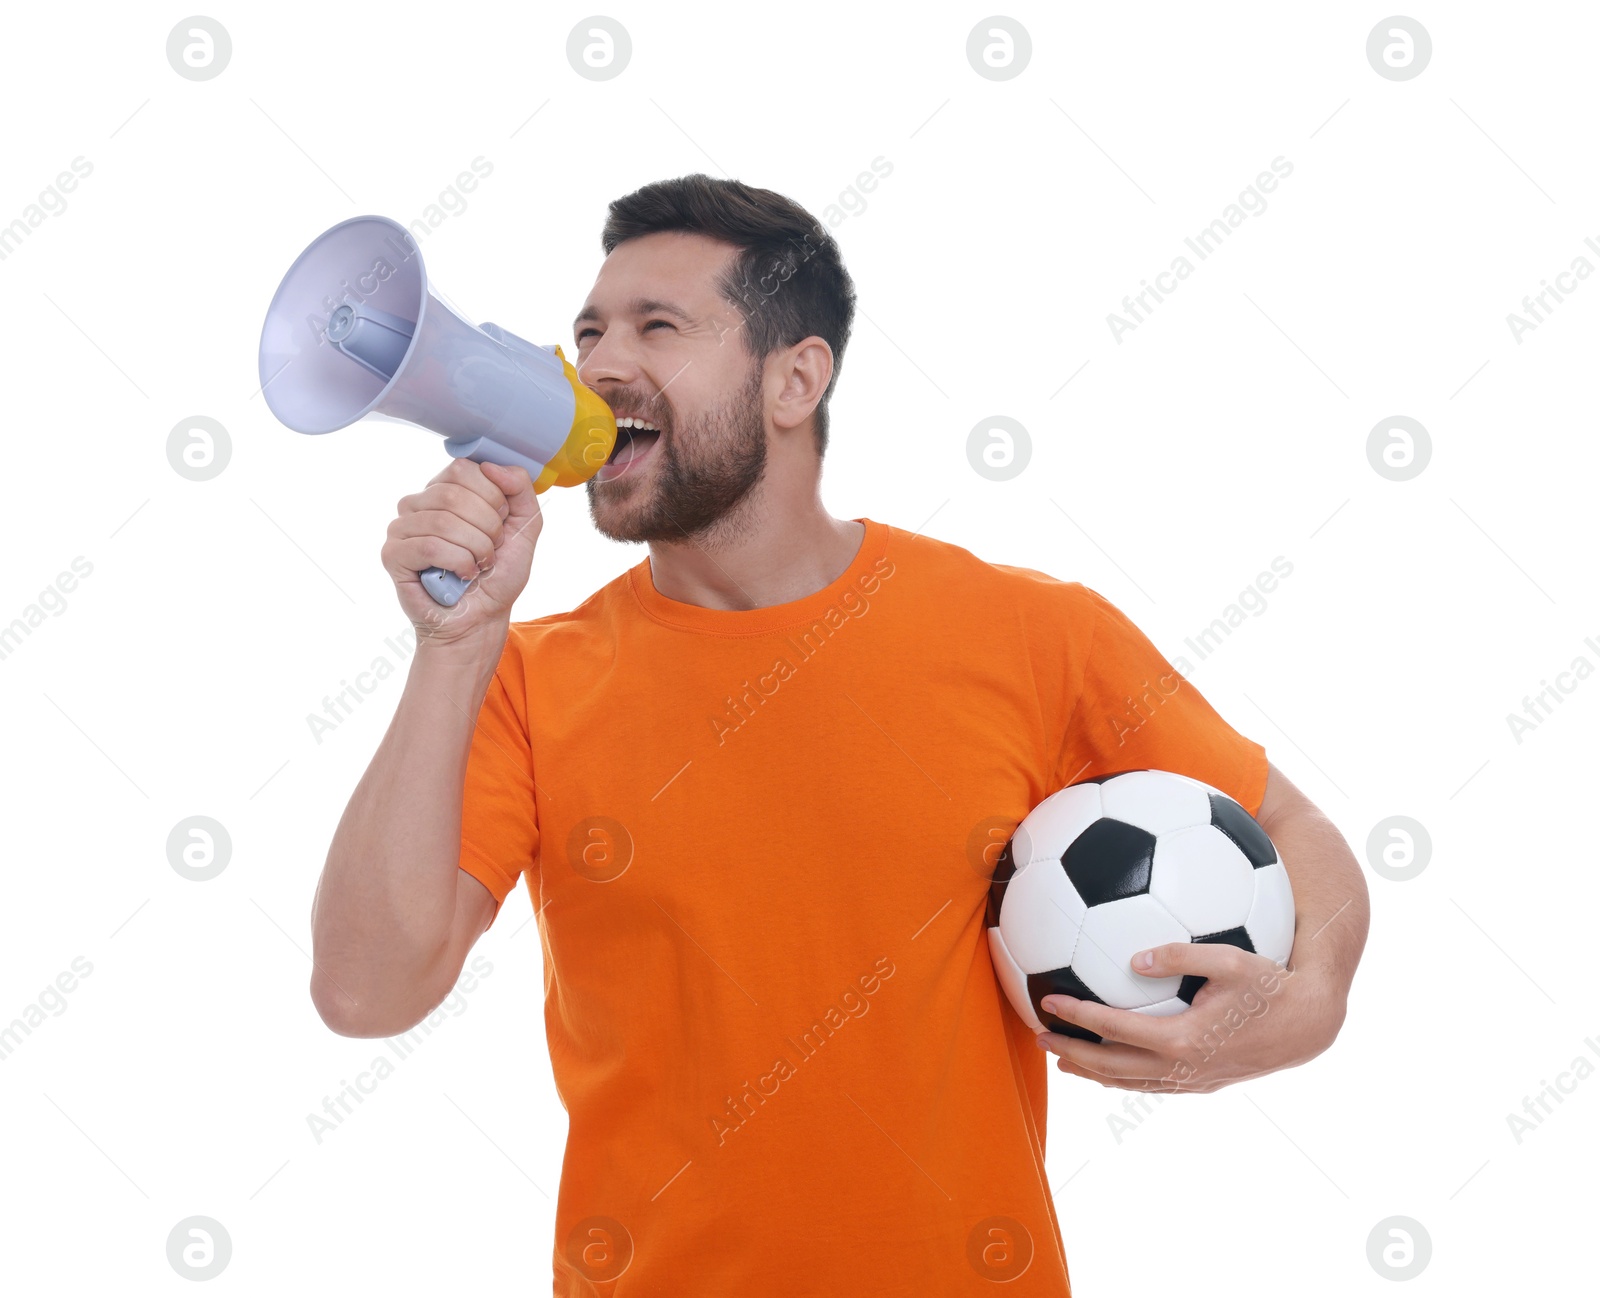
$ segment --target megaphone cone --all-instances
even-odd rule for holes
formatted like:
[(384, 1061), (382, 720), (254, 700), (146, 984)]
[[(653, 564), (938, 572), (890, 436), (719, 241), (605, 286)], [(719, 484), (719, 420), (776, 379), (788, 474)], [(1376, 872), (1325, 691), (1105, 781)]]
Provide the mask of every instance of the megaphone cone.
[[(607, 404), (582, 382), (558, 346), (538, 347), (490, 322), (474, 326), (430, 289), (420, 251), (407, 228), (384, 216), (363, 216), (344, 221), (323, 233), (301, 253), (282, 280), (266, 315), (258, 354), (263, 395), (274, 416), (294, 431), (323, 435), (366, 417), (411, 423), (441, 434), (452, 457), (527, 468), (536, 490), (584, 483), (600, 469), (616, 444), (617, 424)], [(431, 568), (419, 576), (437, 603), (453, 607), (470, 584), (448, 570)]]

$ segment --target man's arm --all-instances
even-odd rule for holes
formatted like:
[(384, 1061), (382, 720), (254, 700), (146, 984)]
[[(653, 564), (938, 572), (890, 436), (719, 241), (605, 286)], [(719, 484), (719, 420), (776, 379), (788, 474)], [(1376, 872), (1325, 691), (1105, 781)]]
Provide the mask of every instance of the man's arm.
[(390, 1036), (414, 1026), (446, 997), (472, 946), (493, 918), (496, 902), (486, 886), (459, 868), (463, 784), (478, 714), (506, 641), (505, 631), (493, 627), (476, 638), (443, 645), (420, 639), (393, 719), (337, 827), (316, 892), (312, 912), (313, 972), (310, 997), (322, 1020), (339, 1035), (357, 1037)]
[(1290, 877), (1297, 915), (1293, 948), (1285, 971), (1266, 957), (1224, 944), (1170, 943), (1154, 948), (1146, 965), (1134, 956), (1134, 972), (1153, 977), (1193, 974), (1207, 979), (1188, 1012), (1159, 1018), (1070, 997), (1050, 996), (1042, 1002), (1049, 1011), (1104, 1038), (1099, 1044), (1048, 1032), (1038, 1038), (1040, 1046), (1057, 1054), (1059, 1069), (1110, 1086), (1141, 1090), (1204, 1092), (1311, 1060), (1331, 1045), (1344, 1021), (1349, 990), (1368, 932), (1369, 906), (1366, 884), (1352, 851), (1328, 818), (1270, 762), (1266, 791), (1256, 817), (1274, 843)]
[(1327, 995), (1346, 996), (1365, 945), (1370, 919), (1369, 896), (1360, 866), (1342, 834), (1316, 805), (1270, 762), (1266, 791), (1256, 818), (1273, 841), (1289, 875), (1295, 903), (1296, 925), (1290, 964), (1296, 973), (1317, 972), (1325, 977)]

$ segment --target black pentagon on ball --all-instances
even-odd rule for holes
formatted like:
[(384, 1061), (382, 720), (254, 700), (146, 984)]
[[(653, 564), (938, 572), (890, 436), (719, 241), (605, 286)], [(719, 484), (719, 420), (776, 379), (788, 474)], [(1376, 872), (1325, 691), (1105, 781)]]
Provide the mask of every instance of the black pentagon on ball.
[(1029, 998), (1042, 1023), (1051, 1031), (1074, 1038), (1098, 1043), (1102, 1041), (1101, 1035), (1061, 1019), (1044, 1009), (1040, 1003), (1045, 996), (1060, 994), (1101, 1004), (1106, 1003), (1083, 983), (1070, 967), (1027, 975), (1027, 985)]
[(1000, 912), (1006, 886), (1015, 873), (1016, 868), (1013, 851), (1013, 840), (1008, 839), (996, 863), (988, 893), (985, 923), (987, 927), (992, 928), (998, 925)]
[(1090, 907), (1148, 892), (1151, 876), (1156, 838), (1147, 830), (1104, 816), (1086, 827), (1062, 853), (1061, 863), (1070, 881), (1086, 905)]
[[(1230, 944), (1255, 954), (1255, 949), (1244, 926), (1212, 934), (1193, 938), (1193, 943)], [(1186, 974), (1182, 977), (1177, 997), (1191, 1006), (1198, 991), (1208, 980), (1204, 977)]]
[(1235, 843), (1254, 868), (1261, 868), (1277, 861), (1277, 855), (1271, 840), (1255, 819), (1233, 799), (1214, 793), (1208, 796), (1211, 808), (1211, 823)]

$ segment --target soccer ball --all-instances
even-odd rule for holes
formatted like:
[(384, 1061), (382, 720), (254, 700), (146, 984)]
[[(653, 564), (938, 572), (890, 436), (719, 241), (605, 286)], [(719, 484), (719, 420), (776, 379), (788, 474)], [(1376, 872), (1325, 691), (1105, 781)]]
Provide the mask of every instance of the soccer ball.
[(1238, 802), (1200, 781), (1160, 769), (1111, 774), (1071, 785), (1046, 798), (1020, 822), (997, 861), (986, 916), (993, 968), (1015, 1010), (1031, 1028), (1096, 1042), (1101, 1036), (1051, 1015), (1039, 1002), (1047, 995), (1062, 994), (1159, 1017), (1188, 1009), (1205, 978), (1189, 975), (1155, 978), (1135, 973), (1129, 961), (1140, 950), (1171, 942), (1228, 943), (1284, 964), (1292, 949), (1295, 918), (1289, 876), (1266, 832)]

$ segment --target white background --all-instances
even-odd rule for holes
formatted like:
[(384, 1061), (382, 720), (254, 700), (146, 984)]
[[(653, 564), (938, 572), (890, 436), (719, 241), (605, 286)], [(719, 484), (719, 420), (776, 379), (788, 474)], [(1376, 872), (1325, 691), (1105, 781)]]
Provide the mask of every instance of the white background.
[[(76, 157), (93, 172), (0, 263), (8, 436), (0, 627), (82, 556), (93, 570), (0, 661), (8, 746), (9, 887), (0, 936), (0, 1025), (23, 1013), (80, 956), (93, 970), (0, 1065), (8, 1134), (4, 1274), (11, 1292), (192, 1292), (166, 1261), (167, 1233), (190, 1214), (222, 1222), (234, 1247), (216, 1292), (544, 1292), (564, 1131), (542, 1035), (540, 942), (521, 886), (478, 950), (493, 966), (430, 1038), (319, 1144), (306, 1119), (384, 1048), (332, 1034), (309, 1003), (309, 903), (332, 831), (401, 694), (399, 670), (319, 744), (304, 719), (408, 628), (377, 555), (397, 502), (443, 467), (434, 435), (373, 421), (316, 439), (277, 424), (258, 396), (257, 347), (264, 308), (292, 259), (327, 225), (367, 212), (413, 221), (479, 156), (494, 170), (422, 245), (430, 276), (467, 315), (570, 350), (570, 321), (596, 276), (606, 203), (650, 180), (700, 170), (787, 193), (820, 217), (880, 155), (893, 170), (834, 230), (861, 297), (836, 396), (822, 491), (835, 517), (868, 516), (1095, 587), (1123, 609), (1341, 828), (1368, 872), (1373, 922), (1342, 1036), (1312, 1064), (1208, 1095), (1170, 1098), (1118, 1142), (1106, 1120), (1127, 1095), (1052, 1071), (1048, 1160), (1077, 1293), (1390, 1293), (1366, 1254), (1369, 1232), (1392, 1214), (1421, 1222), (1433, 1246), (1414, 1293), (1544, 1292), (1585, 1271), (1600, 1081), (1587, 1077), (1520, 1142), (1506, 1118), (1600, 1039), (1587, 989), (1597, 893), (1589, 825), (1598, 680), (1591, 675), (1519, 744), (1505, 718), (1600, 638), (1592, 581), (1593, 381), (1600, 284), (1590, 278), (1519, 342), (1506, 317), (1600, 238), (1594, 159), (1596, 12), (1578, 4), (1412, 8), (1434, 45), (1421, 76), (1391, 82), (1367, 63), (1367, 34), (1389, 11), (1362, 5), (1014, 5), (1033, 55), (1011, 80), (979, 77), (965, 55), (982, 6), (621, 5), (633, 59), (615, 80), (582, 79), (565, 54), (583, 7), (292, 3), (206, 9), (232, 36), (231, 63), (207, 82), (179, 77), (164, 51), (181, 10), (142, 4), (8, 13), (0, 89), (7, 125), (0, 225), (20, 216)], [(581, 489), (542, 496), (547, 522), (518, 619), (566, 610), (645, 554), (594, 532)], [(1116, 340), (1106, 319), (1278, 157), (1294, 171), (1140, 327)], [(1367, 835), (1392, 814), (1421, 821), (1433, 840), (1428, 868), (1400, 883), (1367, 868)], [(1029, 429), (1032, 461), (1011, 481), (987, 481), (967, 463), (968, 433), (996, 413)], [(193, 814), (219, 820), (233, 840), (225, 872), (198, 884), (168, 864), (167, 834)], [(1391, 482), (1368, 463), (1368, 432), (1394, 414), (1426, 426), (1433, 456), (1418, 477)], [(168, 435), (195, 414), (221, 421), (232, 449), (225, 472), (194, 483), (168, 465)], [(1203, 663), (1185, 645), (1281, 554), (1294, 573)], [(985, 610), (951, 607), (954, 633), (981, 636)]]

